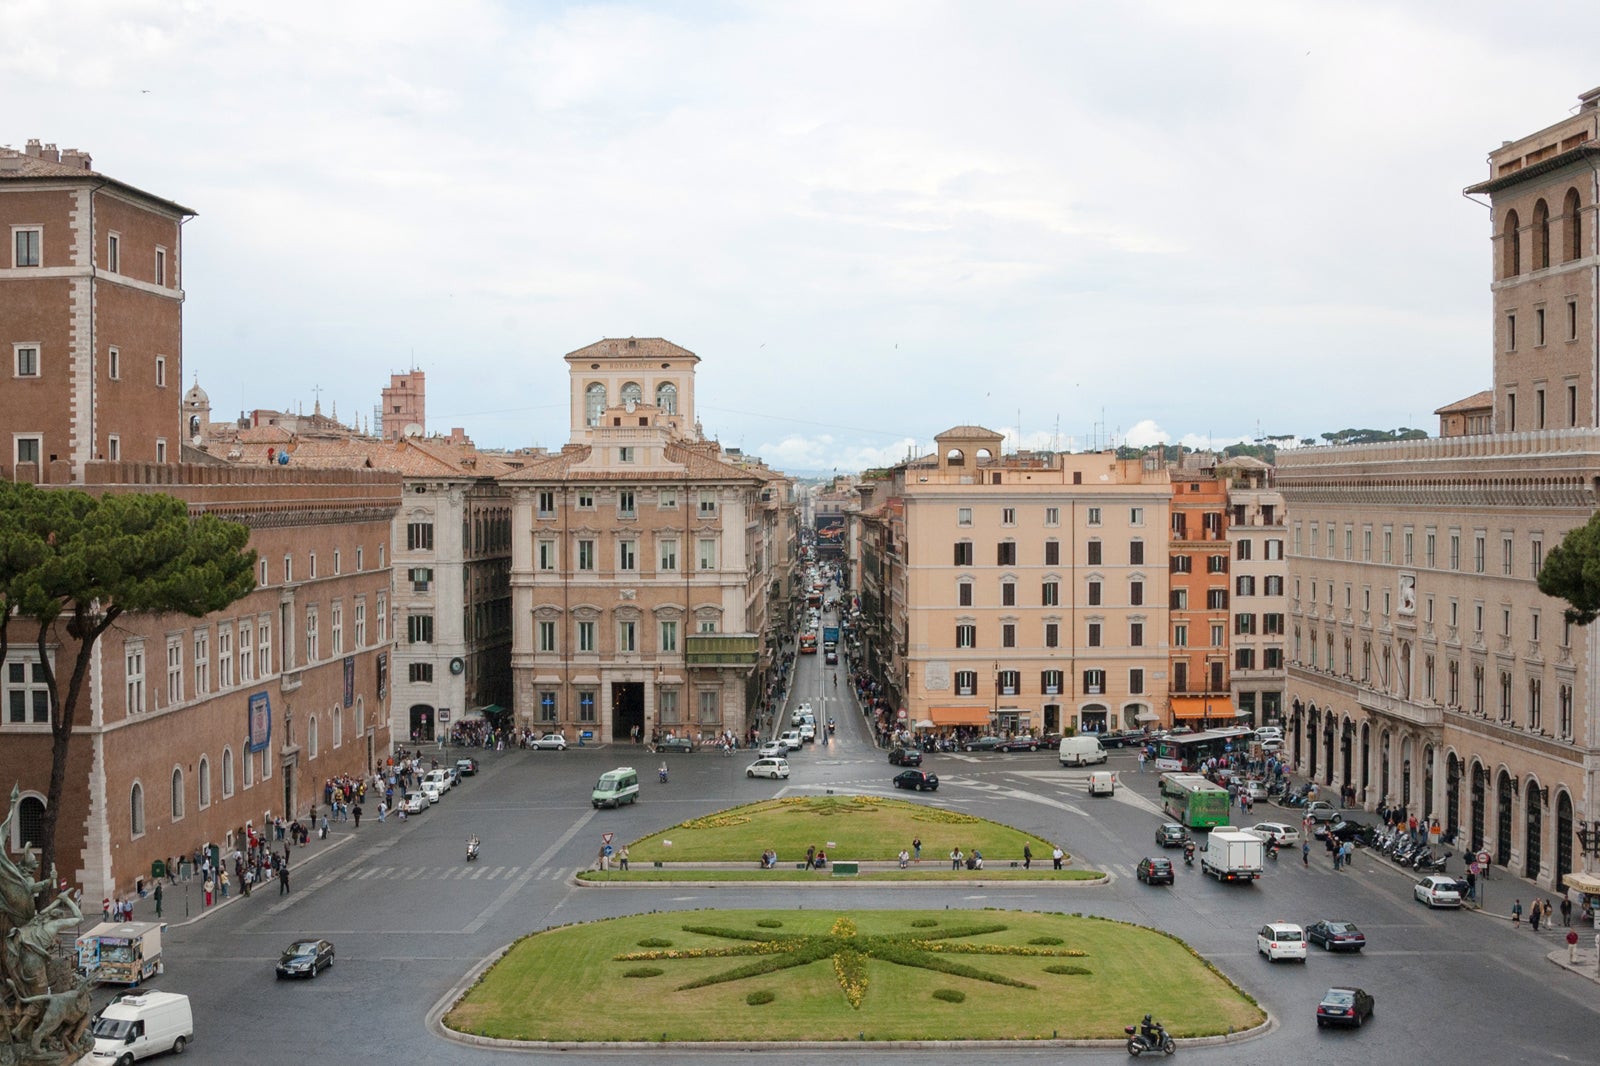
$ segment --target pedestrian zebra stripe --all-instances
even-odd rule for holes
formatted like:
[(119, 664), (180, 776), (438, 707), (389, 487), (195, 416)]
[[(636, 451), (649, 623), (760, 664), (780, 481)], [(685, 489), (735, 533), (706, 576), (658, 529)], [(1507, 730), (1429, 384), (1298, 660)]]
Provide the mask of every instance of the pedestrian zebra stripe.
[[(391, 881), (452, 880), (480, 880), (484, 881), (509, 880), (517, 876), (524, 868), (520, 866), (497, 866), (493, 867), (461, 866), (431, 867), (375, 866), (351, 871), (342, 878), (347, 881), (385, 880)], [(565, 876), (565, 871), (551, 868), (534, 875), (538, 879)]]

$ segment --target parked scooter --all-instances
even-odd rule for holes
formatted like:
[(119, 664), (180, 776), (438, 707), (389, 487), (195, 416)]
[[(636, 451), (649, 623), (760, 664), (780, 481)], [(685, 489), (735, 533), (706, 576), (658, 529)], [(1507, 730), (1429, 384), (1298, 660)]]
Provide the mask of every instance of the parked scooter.
[(1128, 1034), (1127, 1047), (1128, 1054), (1136, 1058), (1145, 1051), (1160, 1051), (1168, 1055), (1174, 1054), (1176, 1047), (1175, 1042), (1161, 1023), (1152, 1021), (1151, 1016), (1147, 1014), (1140, 1025), (1125, 1026), (1124, 1031)]
[(466, 860), (470, 862), (478, 859), (480, 844), (480, 840), (475, 834), (468, 838), (466, 846)]

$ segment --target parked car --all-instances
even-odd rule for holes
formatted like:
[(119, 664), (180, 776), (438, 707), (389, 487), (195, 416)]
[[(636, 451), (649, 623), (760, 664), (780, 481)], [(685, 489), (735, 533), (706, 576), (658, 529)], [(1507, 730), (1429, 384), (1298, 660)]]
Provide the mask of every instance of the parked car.
[(1306, 934), (1308, 944), (1321, 946), (1327, 951), (1360, 951), (1366, 944), (1366, 937), (1352, 922), (1335, 920), (1321, 920), (1307, 927)]
[(1270, 738), (1265, 740), (1261, 741), (1262, 750), (1264, 755), (1273, 755), (1281, 753), (1284, 747), (1284, 742), (1280, 739)]
[(1462, 902), (1457, 879), (1442, 875), (1427, 875), (1417, 881), (1414, 887), (1414, 897), (1425, 904), (1431, 909), (1441, 907), (1460, 907)]
[(1177, 823), (1168, 822), (1160, 825), (1155, 832), (1155, 842), (1163, 848), (1181, 847), (1190, 839), (1185, 827)]
[(902, 771), (893, 778), (894, 787), (919, 790), (938, 790), (938, 778), (936, 774), (922, 770), (913, 769)]
[(438, 803), (443, 794), (436, 780), (424, 779), (419, 785), (419, 789), (416, 794), (423, 796), (428, 804)]
[(803, 746), (804, 742), (798, 729), (792, 729), (786, 731), (780, 735), (779, 742), (785, 745), (786, 749), (790, 752), (800, 750)]
[(1102, 746), (1108, 749), (1143, 746), (1147, 740), (1147, 734), (1141, 730), (1123, 730), (1106, 732), (1098, 735)]
[(787, 779), (791, 773), (788, 761), (784, 758), (760, 758), (748, 766), (746, 773), (748, 778), (763, 777), (774, 779)]
[(811, 705), (807, 702), (801, 702), (791, 713), (791, 725), (798, 726), (804, 719), (808, 715), (812, 713)]
[(423, 776), (420, 787), (426, 790), (431, 785), (441, 794), (448, 791), (453, 783), (453, 772), (439, 768), (430, 770)]
[(1304, 930), (1297, 924), (1285, 922), (1269, 922), (1258, 931), (1257, 938), (1258, 952), (1267, 956), (1272, 963), (1284, 958), (1306, 961), (1307, 951)]
[(458, 776), (475, 776), (481, 766), (475, 758), (465, 757), (457, 760), (456, 765), (456, 769)]
[(1266, 840), (1275, 840), (1280, 847), (1291, 847), (1299, 844), (1300, 838), (1300, 831), (1298, 827), (1287, 823), (1275, 822), (1264, 822), (1250, 827), (1248, 831), (1252, 832)]
[(401, 798), (397, 806), (408, 814), (418, 814), (428, 809), (430, 801), (426, 794), (421, 791), (412, 791)]
[(692, 738), (685, 736), (670, 736), (664, 738), (657, 743), (657, 751), (661, 753), (691, 753), (696, 750)]
[(911, 767), (920, 766), (924, 760), (922, 754), (918, 749), (911, 747), (897, 747), (890, 750), (888, 754), (888, 760), (890, 764)]
[(1006, 752), (1025, 751), (1034, 752), (1040, 748), (1040, 741), (1032, 735), (1019, 735), (1004, 739), (997, 749)]
[(798, 731), (803, 742), (814, 742), (816, 738), (816, 729), (814, 723), (808, 719), (800, 724)]
[(788, 746), (780, 740), (773, 740), (762, 744), (758, 750), (757, 755), (762, 758), (785, 757), (789, 750)]
[(1330, 988), (1318, 1004), (1316, 1014), (1318, 1028), (1330, 1025), (1349, 1025), (1360, 1028), (1364, 1020), (1373, 1016), (1375, 1005), (1374, 996), (1358, 988)]
[(985, 736), (965, 741), (962, 746), (966, 752), (990, 752), (1001, 750), (1002, 739), (996, 736)]
[(1378, 832), (1376, 826), (1367, 823), (1350, 820), (1341, 819), (1332, 822), (1318, 825), (1317, 837), (1331, 836), (1340, 841), (1352, 841), (1363, 846), (1370, 846), (1377, 836)]
[(551, 732), (543, 735), (530, 742), (529, 747), (535, 750), (566, 750), (567, 742), (563, 734)]
[(314, 979), (320, 970), (333, 966), (335, 953), (333, 943), (324, 939), (306, 939), (291, 943), (282, 953), (276, 967), (277, 977), (305, 977)]
[(1239, 783), (1239, 790), (1248, 796), (1252, 802), (1258, 802), (1265, 801), (1268, 797), (1268, 791), (1265, 782), (1258, 779), (1250, 779)]
[(1162, 857), (1146, 857), (1141, 859), (1136, 868), (1136, 878), (1148, 884), (1166, 884), (1171, 885), (1175, 883), (1175, 876), (1173, 864), (1169, 859)]
[(1309, 802), (1304, 809), (1304, 814), (1317, 822), (1325, 822), (1332, 821), (1341, 817), (1341, 811), (1330, 802), (1319, 800)]

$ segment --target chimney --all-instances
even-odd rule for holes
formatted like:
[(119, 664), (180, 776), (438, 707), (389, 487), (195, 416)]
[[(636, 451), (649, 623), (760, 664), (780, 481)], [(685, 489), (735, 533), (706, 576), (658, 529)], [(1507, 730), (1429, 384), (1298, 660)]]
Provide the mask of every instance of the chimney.
[(74, 148), (62, 150), (61, 157), (61, 162), (65, 165), (85, 171), (92, 171), (90, 154)]
[(25, 149), (25, 154), (31, 157), (38, 158), (41, 153), (41, 142), (36, 138), (31, 138), (26, 142)]
[(1579, 95), (1581, 111), (1591, 110), (1600, 108), (1600, 86)]
[(56, 145), (52, 142), (44, 145), (40, 154), (41, 158), (47, 161), (56, 162), (60, 162), (60, 155)]

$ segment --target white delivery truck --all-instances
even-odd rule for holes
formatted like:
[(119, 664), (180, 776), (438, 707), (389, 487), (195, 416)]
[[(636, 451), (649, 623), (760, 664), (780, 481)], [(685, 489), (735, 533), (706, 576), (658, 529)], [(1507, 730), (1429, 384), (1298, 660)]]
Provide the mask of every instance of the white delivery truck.
[(1107, 761), (1108, 756), (1098, 737), (1093, 735), (1065, 736), (1060, 742), (1058, 753), (1059, 761), (1062, 766), (1082, 765), (1103, 763)]
[(90, 1062), (124, 1065), (167, 1051), (180, 1055), (195, 1034), (189, 997), (182, 994), (144, 990), (135, 994), (125, 994), (114, 1000), (95, 1018), (91, 1028), (94, 1044)]
[(148, 978), (163, 973), (161, 934), (167, 927), (165, 922), (107, 922), (98, 924), (76, 939), (78, 970), (95, 981), (138, 985)]
[(1094, 771), (1089, 774), (1088, 785), (1088, 792), (1089, 796), (1114, 795), (1116, 786), (1116, 776), (1114, 772), (1108, 771)]
[(1256, 834), (1235, 828), (1218, 826), (1210, 831), (1201, 858), (1202, 872), (1216, 877), (1221, 881), (1254, 881), (1263, 873), (1264, 841)]

